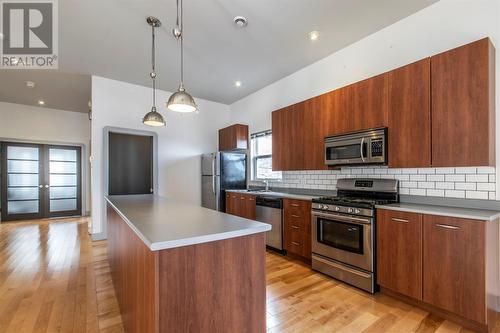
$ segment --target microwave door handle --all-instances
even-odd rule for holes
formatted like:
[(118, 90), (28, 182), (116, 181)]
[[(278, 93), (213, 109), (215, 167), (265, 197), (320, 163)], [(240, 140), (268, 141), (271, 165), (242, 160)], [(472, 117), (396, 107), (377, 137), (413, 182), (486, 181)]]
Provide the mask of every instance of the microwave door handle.
[(365, 138), (363, 137), (361, 138), (360, 149), (360, 153), (361, 159), (364, 164), (365, 161), (364, 151), (363, 147), (364, 149), (364, 144)]

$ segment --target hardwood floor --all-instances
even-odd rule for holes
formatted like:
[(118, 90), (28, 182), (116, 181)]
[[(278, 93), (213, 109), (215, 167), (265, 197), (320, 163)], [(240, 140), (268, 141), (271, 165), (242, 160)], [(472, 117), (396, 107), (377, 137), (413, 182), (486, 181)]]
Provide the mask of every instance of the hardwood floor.
[[(109, 271), (106, 254), (106, 241), (92, 242), (87, 232), (87, 218), (5, 223), (0, 224), (0, 332), (10, 333), (47, 332), (89, 332), (122, 333), (123, 329)], [(300, 262), (292, 261), (274, 253), (267, 253), (267, 325), (269, 333), (274, 332), (429, 332), (449, 333), (454, 332), (471, 332), (452, 322), (447, 321), (387, 296), (378, 294), (373, 296), (319, 274)], [(500, 333), (500, 327), (498, 323), (494, 333)]]

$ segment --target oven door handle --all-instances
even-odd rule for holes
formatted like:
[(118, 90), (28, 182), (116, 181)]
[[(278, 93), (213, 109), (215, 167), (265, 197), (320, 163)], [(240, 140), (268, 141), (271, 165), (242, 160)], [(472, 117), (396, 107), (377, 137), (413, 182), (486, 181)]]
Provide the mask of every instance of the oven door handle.
[(313, 212), (313, 217), (316, 217), (328, 219), (334, 219), (355, 224), (362, 225), (371, 225), (371, 219), (367, 219), (355, 217), (348, 217), (343, 215), (331, 214), (324, 214), (316, 212)]
[(364, 147), (365, 137), (363, 137), (361, 138), (360, 147), (360, 156), (363, 163), (365, 162), (365, 158), (363, 149)]

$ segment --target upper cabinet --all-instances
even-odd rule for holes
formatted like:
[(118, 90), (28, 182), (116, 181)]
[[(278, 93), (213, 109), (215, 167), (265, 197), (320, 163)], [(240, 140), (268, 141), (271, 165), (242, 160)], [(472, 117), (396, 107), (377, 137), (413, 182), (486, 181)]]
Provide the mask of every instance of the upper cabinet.
[(393, 168), (480, 166), (494, 165), (495, 160), (494, 81), (494, 48), (488, 38), (458, 48), (324, 94), (276, 111), (272, 115), (273, 145), (273, 169), (282, 171), (293, 170), (320, 170), (329, 168), (324, 164), (324, 140), (325, 136), (388, 126), (388, 165)]
[(272, 166), (273, 170), (287, 171), (292, 170), (303, 170), (304, 160), (304, 134), (305, 130), (304, 123), (304, 101), (279, 110), (272, 113)]
[(495, 51), (489, 39), (487, 38), (466, 45), (431, 57), (432, 90), (432, 165), (436, 167), (449, 166), (486, 166), (495, 164), (494, 109), (495, 97), (494, 88), (495, 72), (494, 65)]
[(245, 150), (249, 148), (249, 144), (248, 141), (249, 137), (248, 130), (248, 125), (236, 124), (219, 130), (219, 151), (241, 150)]
[(353, 92), (353, 100), (352, 115), (351, 115), (353, 127), (348, 129), (351, 131), (355, 131), (387, 126), (388, 100), (388, 74), (383, 74), (376, 76), (351, 85)]
[(411, 167), (431, 167), (431, 143), (430, 80), (431, 74), (430, 57), (420, 61), (389, 72), (388, 77), (389, 103), (388, 132), (389, 166), (394, 168)]

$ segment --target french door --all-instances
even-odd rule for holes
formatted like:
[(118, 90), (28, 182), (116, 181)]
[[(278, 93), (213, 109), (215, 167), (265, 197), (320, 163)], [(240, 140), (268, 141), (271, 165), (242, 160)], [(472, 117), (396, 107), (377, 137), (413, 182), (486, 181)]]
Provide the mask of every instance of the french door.
[(81, 147), (5, 142), (1, 142), (1, 211), (2, 221), (81, 215)]

